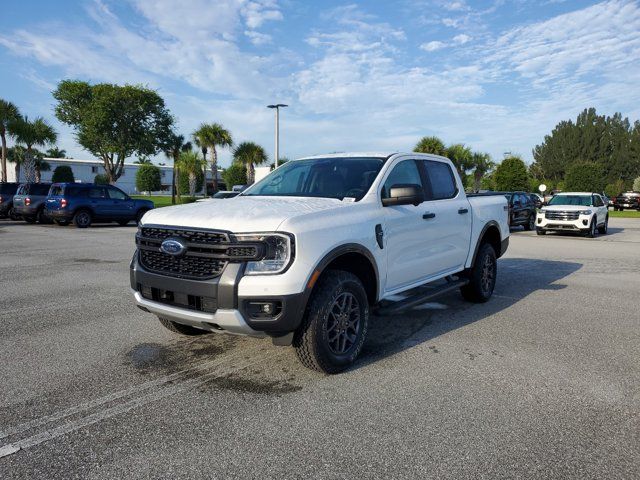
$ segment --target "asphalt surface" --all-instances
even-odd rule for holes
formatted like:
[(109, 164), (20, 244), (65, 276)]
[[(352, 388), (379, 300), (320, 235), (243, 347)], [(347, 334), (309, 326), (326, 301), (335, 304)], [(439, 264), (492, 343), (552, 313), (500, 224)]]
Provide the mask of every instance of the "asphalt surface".
[(499, 261), (499, 278), (494, 298), (485, 305), (467, 304), (457, 292), (399, 317), (374, 319), (364, 354), (352, 370), (336, 376), (325, 376), (303, 369), (290, 348), (276, 347), (268, 341), (213, 334), (196, 338), (178, 337), (162, 328), (155, 318), (134, 307), (128, 284), (128, 264), (133, 252), (135, 227), (102, 226), (86, 230), (0, 221), (0, 479), (139, 478), (580, 478), (640, 478), (640, 220), (611, 219), (609, 235), (589, 239), (514, 231), (507, 255)]

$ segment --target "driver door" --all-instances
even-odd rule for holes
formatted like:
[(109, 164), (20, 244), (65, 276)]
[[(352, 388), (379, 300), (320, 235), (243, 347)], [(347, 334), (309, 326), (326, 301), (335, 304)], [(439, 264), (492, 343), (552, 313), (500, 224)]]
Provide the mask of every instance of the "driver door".
[(111, 186), (107, 186), (107, 194), (109, 199), (106, 203), (108, 204), (108, 214), (110, 217), (119, 219), (126, 218), (133, 218), (134, 214), (134, 202), (126, 194), (116, 187)]

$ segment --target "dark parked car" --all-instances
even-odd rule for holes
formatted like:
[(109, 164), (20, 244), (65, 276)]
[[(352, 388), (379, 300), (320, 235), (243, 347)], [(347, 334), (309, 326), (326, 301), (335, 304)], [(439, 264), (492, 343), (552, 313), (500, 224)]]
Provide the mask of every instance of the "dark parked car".
[(625, 209), (634, 209), (640, 211), (640, 192), (631, 191), (622, 193), (621, 193), (612, 199), (613, 203), (614, 210), (618, 211), (622, 211)]
[(45, 203), (51, 184), (49, 183), (24, 183), (19, 186), (17, 191), (13, 198), (13, 207), (16, 214), (21, 215), (24, 220), (29, 223), (34, 223), (37, 221), (44, 224), (47, 220), (44, 214)]
[(81, 184), (70, 183), (52, 184), (46, 203), (46, 214), (60, 225), (67, 225), (72, 221), (79, 228), (87, 228), (94, 222), (116, 222), (123, 226), (133, 220), (138, 222), (147, 211), (154, 208), (153, 201), (133, 199), (116, 187), (109, 185)]
[(18, 183), (0, 183), (0, 218), (5, 218), (9, 217), (13, 220), (17, 220), (21, 217), (15, 213), (13, 206), (13, 197), (16, 193), (18, 189), (19, 185)]
[(508, 201), (509, 211), (509, 225), (512, 227), (522, 225), (526, 231), (535, 229), (535, 223), (537, 212), (535, 204), (528, 193), (522, 192), (503, 192)]
[(544, 205), (544, 198), (542, 195), (535, 193), (529, 193), (529, 196), (533, 202), (536, 208), (539, 209)]

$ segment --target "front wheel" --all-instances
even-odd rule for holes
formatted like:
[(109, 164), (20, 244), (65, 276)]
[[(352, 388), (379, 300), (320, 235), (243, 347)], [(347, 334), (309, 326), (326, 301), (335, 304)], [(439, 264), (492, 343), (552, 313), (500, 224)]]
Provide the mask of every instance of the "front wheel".
[(140, 210), (136, 215), (136, 216), (135, 220), (137, 224), (140, 224), (141, 221), (143, 216), (145, 215), (148, 210), (144, 209), (142, 210)]
[(70, 222), (67, 220), (55, 220), (55, 223), (60, 226), (68, 226)]
[(489, 243), (483, 243), (480, 247), (473, 266), (469, 269), (468, 274), (469, 283), (461, 288), (461, 293), (466, 300), (477, 303), (483, 303), (489, 300), (493, 293), (497, 276), (497, 260), (494, 248)]
[(126, 226), (129, 222), (129, 220), (119, 220), (117, 221), (118, 225), (122, 226)]
[(34, 224), (36, 221), (36, 217), (34, 216), (24, 216), (23, 218), (25, 222), (29, 223), (30, 224)]
[(586, 233), (587, 238), (594, 238), (596, 235), (596, 220), (594, 217), (591, 222), (589, 226), (589, 228)]
[(13, 207), (9, 210), (9, 211), (8, 215), (11, 220), (16, 221), (21, 219), (20, 215), (16, 213)]
[(528, 222), (524, 225), (524, 229), (527, 231), (531, 231), (531, 230), (535, 229), (535, 220), (536, 218), (534, 213), (530, 214)]
[(297, 355), (302, 364), (313, 370), (331, 374), (343, 371), (353, 363), (359, 354), (365, 341), (368, 325), (369, 309), (367, 295), (359, 278), (350, 272), (335, 270), (329, 270), (322, 276), (311, 297), (301, 326), (295, 333), (293, 343)]
[(607, 234), (608, 230), (608, 218), (609, 220), (608, 214), (603, 225), (598, 227), (598, 232), (601, 234)]

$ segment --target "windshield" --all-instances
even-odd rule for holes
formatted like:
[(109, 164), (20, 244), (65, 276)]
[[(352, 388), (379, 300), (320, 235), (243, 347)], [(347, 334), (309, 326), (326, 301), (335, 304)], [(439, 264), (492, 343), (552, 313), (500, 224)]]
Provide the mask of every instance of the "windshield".
[(289, 196), (334, 198), (339, 199), (352, 198), (358, 201), (366, 194), (383, 165), (383, 160), (379, 158), (321, 158), (317, 159), (301, 160), (288, 162), (241, 194), (245, 196)]
[(592, 206), (592, 199), (591, 195), (567, 195), (563, 194), (554, 196), (548, 203), (548, 205), (561, 205), (584, 206)]

